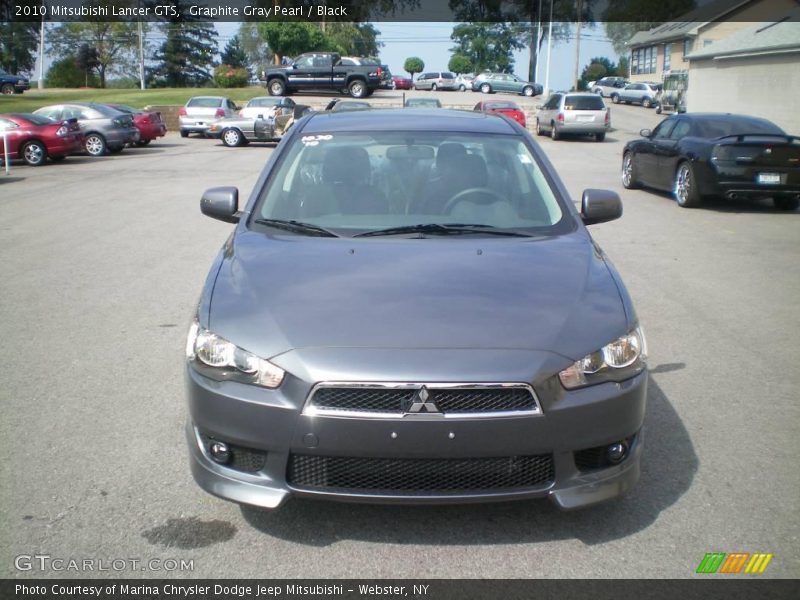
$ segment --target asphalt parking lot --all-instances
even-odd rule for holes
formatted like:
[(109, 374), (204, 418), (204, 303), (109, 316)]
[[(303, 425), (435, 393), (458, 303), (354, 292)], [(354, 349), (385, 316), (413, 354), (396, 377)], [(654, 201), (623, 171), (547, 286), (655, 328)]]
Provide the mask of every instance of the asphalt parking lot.
[[(699, 210), (680, 209), (666, 193), (623, 190), (618, 178), (622, 147), (640, 128), (653, 126), (661, 117), (640, 107), (613, 106), (612, 131), (603, 143), (577, 138), (558, 142), (538, 138), (577, 202), (583, 188), (610, 188), (621, 193), (626, 214), (619, 221), (590, 227), (592, 233), (622, 273), (648, 336), (651, 372), (642, 478), (635, 490), (617, 502), (578, 512), (560, 513), (547, 501), (447, 507), (392, 507), (292, 501), (275, 514), (243, 509), (200, 492), (189, 473), (184, 437), (183, 350), (187, 326), (210, 263), (233, 227), (200, 215), (199, 198), (205, 187), (237, 184), (245, 199), (272, 147), (256, 145), (230, 149), (213, 140), (168, 136), (148, 146), (105, 158), (75, 157), (39, 168), (15, 166), (9, 178), (0, 172), (0, 325), (4, 371), (0, 395), (0, 516), (5, 534), (0, 550), (0, 572), (5, 577), (109, 576), (276, 577), (677, 577), (691, 577), (706, 552), (767, 552), (775, 555), (763, 577), (800, 577), (800, 471), (797, 467), (800, 380), (797, 303), (800, 292), (800, 213), (775, 212), (768, 203), (715, 202)], [(15, 557), (39, 554), (56, 558), (141, 560), (135, 568), (84, 573), (15, 568)], [(150, 559), (193, 559), (193, 571), (141, 570)], [(474, 104), (482, 95), (466, 93)]]

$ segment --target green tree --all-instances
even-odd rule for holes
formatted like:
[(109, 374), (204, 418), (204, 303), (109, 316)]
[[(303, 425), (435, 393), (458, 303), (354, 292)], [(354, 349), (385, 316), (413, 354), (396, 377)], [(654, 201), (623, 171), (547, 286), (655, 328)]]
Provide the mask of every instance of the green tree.
[(460, 54), (454, 54), (448, 62), (448, 70), (453, 72), (458, 75), (472, 71), (472, 63), (468, 58)]
[(582, 89), (588, 89), (588, 82), (592, 81), (596, 81), (607, 75), (608, 72), (605, 66), (599, 63), (595, 63), (593, 62), (586, 66), (582, 71), (580, 79)]
[(250, 75), (247, 69), (240, 67), (235, 67), (225, 64), (221, 64), (214, 69), (214, 81), (217, 86), (223, 88), (245, 87), (248, 83)]
[(92, 74), (99, 66), (98, 54), (96, 49), (85, 43), (79, 46), (75, 59), (76, 66), (85, 74), (85, 85), (89, 86), (89, 79)]
[(340, 54), (365, 57), (377, 56), (383, 43), (376, 41), (381, 32), (369, 23), (328, 22), (324, 30), (324, 34), (334, 45), (340, 49)]
[(94, 73), (88, 73), (80, 68), (78, 64), (77, 57), (73, 54), (68, 54), (63, 57), (53, 62), (46, 73), (45, 82), (48, 87), (61, 88), (78, 88), (85, 85), (92, 86), (97, 86), (99, 81)]
[(221, 55), (221, 64), (236, 68), (247, 68), (248, 63), (248, 59), (247, 55), (241, 47), (239, 37), (238, 35), (234, 35), (227, 43)]
[(239, 27), (238, 36), (240, 40), (240, 44), (247, 57), (249, 67), (258, 73), (267, 65), (274, 61), (274, 54), (269, 46), (259, 32), (258, 23), (254, 22), (242, 22)]
[(163, 25), (167, 37), (154, 57), (158, 64), (151, 72), (152, 84), (170, 87), (191, 87), (205, 85), (211, 80), (214, 57), (217, 51), (217, 33), (212, 23), (188, 16), (188, 7), (183, 0), (173, 0), (172, 4), (178, 9), (179, 17), (172, 17)]
[(329, 46), (330, 42), (318, 27), (310, 23), (279, 21), (271, 20), (258, 23), (258, 30), (273, 52), (277, 63), (285, 56), (293, 57), (306, 52), (326, 50)]
[(617, 75), (626, 78), (630, 77), (630, 61), (627, 55), (620, 57), (617, 69)]
[(410, 74), (412, 81), (415, 73), (419, 73), (423, 71), (425, 67), (425, 63), (421, 58), (417, 57), (409, 57), (405, 60), (403, 69)]
[(14, 74), (28, 73), (33, 70), (36, 59), (36, 53), (39, 41), (39, 24), (13, 21), (8, 22), (0, 18), (0, 68)]
[(511, 72), (514, 65), (513, 52), (525, 47), (522, 38), (522, 31), (519, 25), (512, 23), (503, 23), (469, 22), (459, 24), (454, 27), (451, 38), (458, 44), (450, 50), (467, 58), (476, 73), (485, 70)]
[(99, 78), (99, 87), (105, 87), (106, 77), (110, 72), (128, 73), (134, 70), (135, 58), (135, 50), (137, 46), (137, 23), (121, 22), (71, 22), (63, 23), (47, 34), (49, 53), (61, 56), (72, 54), (84, 43), (96, 50), (97, 65), (95, 69)]

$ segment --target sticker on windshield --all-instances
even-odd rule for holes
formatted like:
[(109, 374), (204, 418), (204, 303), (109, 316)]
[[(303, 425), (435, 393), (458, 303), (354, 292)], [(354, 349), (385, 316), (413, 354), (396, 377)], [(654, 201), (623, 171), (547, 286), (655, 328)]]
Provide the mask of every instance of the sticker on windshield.
[(318, 145), (322, 141), (328, 141), (334, 138), (331, 134), (324, 134), (322, 135), (309, 135), (301, 137), (301, 142), (306, 146), (314, 146)]

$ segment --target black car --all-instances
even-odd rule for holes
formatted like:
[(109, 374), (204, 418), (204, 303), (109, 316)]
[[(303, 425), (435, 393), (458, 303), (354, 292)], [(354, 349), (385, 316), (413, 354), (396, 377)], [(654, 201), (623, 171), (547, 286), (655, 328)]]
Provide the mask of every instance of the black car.
[(733, 114), (695, 113), (673, 115), (661, 122), (654, 130), (642, 129), (642, 138), (628, 142), (623, 152), (622, 171), (622, 184), (629, 189), (642, 185), (673, 192), (680, 207), (697, 207), (705, 197), (722, 196), (728, 199), (770, 197), (779, 210), (795, 210), (800, 203), (800, 138), (786, 134), (782, 129), (765, 119)]

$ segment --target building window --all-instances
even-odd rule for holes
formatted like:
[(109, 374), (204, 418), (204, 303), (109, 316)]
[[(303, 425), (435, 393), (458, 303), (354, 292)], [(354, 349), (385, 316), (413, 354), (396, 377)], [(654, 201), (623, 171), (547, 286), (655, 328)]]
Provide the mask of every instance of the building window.
[(656, 72), (656, 67), (657, 49), (654, 45), (646, 48), (642, 48), (632, 51), (631, 60), (631, 74), (647, 74)]
[(672, 49), (672, 45), (673, 44), (669, 43), (664, 45), (664, 52), (663, 71), (666, 72), (670, 70), (671, 57)]
[(693, 42), (692, 38), (687, 38), (684, 40), (683, 49), (683, 54), (684, 60), (687, 55), (691, 53), (693, 44)]

